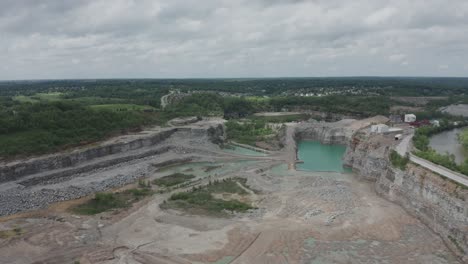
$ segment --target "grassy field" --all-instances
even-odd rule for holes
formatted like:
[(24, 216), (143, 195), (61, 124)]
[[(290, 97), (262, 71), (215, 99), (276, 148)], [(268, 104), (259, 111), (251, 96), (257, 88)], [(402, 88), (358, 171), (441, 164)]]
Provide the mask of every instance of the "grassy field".
[(125, 102), (126, 100), (118, 98), (111, 98), (93, 97), (78, 97), (74, 98), (68, 98), (64, 99), (64, 101), (78, 103), (78, 104), (90, 106), (91, 105), (96, 105), (115, 104), (121, 104)]
[(243, 195), (248, 193), (236, 183), (246, 182), (243, 179), (235, 178), (233, 179), (227, 179), (220, 181), (216, 181), (206, 186), (195, 188), (188, 192), (182, 192), (173, 194), (169, 199), (159, 206), (164, 209), (177, 209), (187, 211), (191, 213), (210, 214), (226, 216), (226, 211), (237, 212), (244, 212), (253, 208), (251, 205), (235, 199), (226, 200), (222, 199), (218, 199), (213, 196), (213, 194), (225, 193)]
[(152, 183), (160, 186), (169, 187), (177, 185), (188, 181), (196, 177), (194, 175), (190, 175), (179, 173), (175, 173), (158, 179), (155, 179)]
[(232, 140), (238, 143), (246, 144), (254, 146), (257, 141), (260, 141), (272, 135), (274, 135), (274, 131), (268, 127), (267, 127), (265, 122), (260, 120), (252, 120), (248, 122), (239, 122), (230, 120), (224, 124), (226, 124), (228, 140)]
[(32, 98), (38, 98), (39, 100), (50, 101), (58, 101), (63, 99), (64, 94), (60, 92), (52, 92), (50, 93), (39, 93), (35, 94)]
[(55, 92), (51, 93), (38, 93), (32, 96), (25, 96), (21, 95), (13, 97), (13, 100), (23, 103), (36, 103), (42, 101), (59, 101), (63, 99), (64, 94), (59, 92)]
[(15, 96), (14, 95), (13, 100), (16, 101), (23, 103), (35, 103), (40, 101), (37, 99), (35, 99), (29, 96), (25, 96), (21, 95), (19, 96)]
[(147, 196), (154, 194), (151, 188), (135, 188), (137, 189), (132, 189), (121, 192), (113, 193), (96, 193), (94, 198), (85, 203), (72, 208), (70, 209), (74, 213), (84, 215), (92, 215), (101, 213), (106, 211), (130, 207), (133, 203), (138, 201)]
[(95, 110), (99, 110), (118, 111), (140, 111), (149, 110), (154, 111), (155, 109), (154, 107), (150, 106), (131, 104), (103, 104), (99, 105), (92, 105), (89, 107)]

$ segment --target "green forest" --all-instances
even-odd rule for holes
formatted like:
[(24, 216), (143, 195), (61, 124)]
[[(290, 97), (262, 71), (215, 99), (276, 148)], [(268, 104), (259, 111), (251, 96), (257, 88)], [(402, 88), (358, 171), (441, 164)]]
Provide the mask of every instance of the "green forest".
[[(413, 106), (409, 103), (397, 102), (391, 96), (421, 95), (430, 96), (448, 96), (443, 99), (432, 101), (424, 109), (433, 113), (441, 105), (456, 102), (468, 102), (465, 92), (468, 86), (468, 78), (363, 78), (295, 78), (273, 79), (193, 79), (177, 80), (173, 79), (159, 80), (76, 80), (0, 82), (0, 157), (7, 158), (23, 155), (46, 153), (98, 141), (111, 136), (139, 130), (148, 125), (163, 125), (172, 118), (187, 116), (212, 116), (223, 117), (229, 120), (248, 119), (249, 123), (242, 127), (235, 126), (235, 122), (228, 123), (232, 136), (241, 142), (250, 142), (254, 138), (263, 136), (267, 133), (260, 128), (264, 121), (275, 122), (301, 120), (308, 116), (261, 118), (253, 116), (255, 112), (308, 110), (350, 115), (357, 117), (366, 117), (380, 114), (387, 115), (393, 105)], [(162, 109), (160, 104), (162, 97), (175, 89), (181, 92), (191, 92), (190, 96), (186, 96)], [(315, 91), (326, 95), (320, 96), (297, 96), (304, 91)], [(424, 147), (426, 138), (422, 136), (416, 138), (418, 145)], [(355, 91), (359, 93), (348, 94), (349, 89)]]

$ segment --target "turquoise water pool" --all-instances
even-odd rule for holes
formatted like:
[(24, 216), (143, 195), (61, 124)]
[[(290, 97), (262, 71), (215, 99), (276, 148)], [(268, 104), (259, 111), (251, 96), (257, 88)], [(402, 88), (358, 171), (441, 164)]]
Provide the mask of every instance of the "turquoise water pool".
[(344, 154), (346, 150), (346, 146), (340, 145), (326, 145), (321, 143), (317, 141), (302, 141), (298, 143), (298, 158), (305, 162), (303, 163), (297, 164), (297, 169), (301, 170), (312, 171), (324, 171), (339, 172), (344, 173), (351, 172), (351, 170), (343, 167), (343, 163), (342, 159)]

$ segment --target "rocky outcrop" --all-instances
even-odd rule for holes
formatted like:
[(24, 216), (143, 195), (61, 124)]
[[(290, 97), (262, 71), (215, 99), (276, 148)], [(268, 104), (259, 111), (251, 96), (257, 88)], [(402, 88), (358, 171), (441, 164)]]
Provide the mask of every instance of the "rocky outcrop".
[(393, 143), (383, 136), (379, 135), (374, 135), (373, 137), (369, 137), (364, 133), (356, 133), (348, 142), (346, 152), (343, 159), (344, 165), (353, 169), (361, 179), (375, 181), (382, 175), (382, 171), (386, 170), (389, 166), (388, 162), (388, 158), (390, 147)]
[(225, 126), (221, 124), (214, 126), (210, 126), (207, 130), (207, 135), (210, 141), (215, 144), (221, 144), (225, 142), (226, 140)]
[(374, 124), (386, 123), (390, 120), (383, 116), (375, 116), (375, 117), (359, 120), (349, 119), (345, 119), (335, 122), (327, 123), (329, 122), (320, 122), (313, 120), (304, 123), (300, 123), (295, 126), (296, 128), (295, 135), (298, 140), (317, 140), (324, 144), (338, 144), (347, 145), (350, 141), (355, 133)]
[(343, 120), (334, 123), (320, 122), (312, 120), (312, 121), (298, 125), (296, 128), (296, 138), (300, 140), (316, 140), (321, 142), (325, 144), (339, 144), (346, 145), (351, 138), (354, 131), (348, 127), (351, 123), (356, 120), (348, 119), (347, 120)]
[(62, 201), (79, 198), (94, 193), (118, 187), (134, 182), (141, 177), (145, 177), (156, 169), (175, 163), (186, 162), (200, 158), (200, 154), (211, 154), (211, 150), (218, 149), (212, 142), (219, 142), (224, 140), (224, 129), (220, 123), (214, 122), (195, 126), (143, 131), (142, 133), (115, 138), (99, 145), (77, 150), (12, 162), (0, 165), (0, 216), (16, 213), (26, 210), (43, 208), (52, 203)]
[(108, 144), (96, 147), (92, 147), (82, 150), (77, 150), (70, 153), (62, 153), (23, 160), (19, 160), (5, 164), (0, 164), (0, 183), (10, 181), (17, 180), (25, 176), (53, 170), (76, 166), (95, 159), (115, 154), (127, 152), (145, 147), (152, 146), (162, 142), (178, 130), (177, 128), (161, 132), (150, 136), (129, 141), (130, 142)]
[(387, 142), (383, 136), (374, 135), (369, 137), (363, 134), (356, 134), (348, 144), (346, 155), (344, 160), (346, 165), (352, 168), (363, 178), (375, 182), (375, 189), (377, 193), (401, 206), (411, 214), (419, 219), (442, 237), (446, 243), (463, 261), (468, 262), (468, 188), (460, 185), (415, 164), (409, 164), (404, 171), (392, 167), (391, 163), (388, 158), (390, 151), (393, 147), (391, 142)]
[[(141, 153), (132, 153), (136, 150), (148, 148), (161, 144), (175, 133), (185, 133), (189, 137), (199, 138), (206, 137), (212, 142), (218, 144), (224, 141), (224, 131), (223, 126), (218, 124), (213, 126), (196, 128), (176, 128), (168, 129), (163, 131), (150, 133), (137, 138), (120, 142), (105, 143), (101, 145), (73, 151), (38, 157), (1, 164), (0, 165), (0, 183), (17, 180), (29, 175), (44, 173), (55, 171), (57, 175), (53, 177), (67, 176), (72, 174), (81, 173), (97, 168), (110, 166), (119, 163), (165, 152), (169, 150), (170, 146), (164, 148), (150, 149)], [(73, 168), (68, 171), (58, 171), (59, 169)], [(108, 161), (106, 157), (116, 156)], [(93, 164), (93, 161), (98, 161), (99, 164)], [(117, 155), (124, 154), (121, 156)]]

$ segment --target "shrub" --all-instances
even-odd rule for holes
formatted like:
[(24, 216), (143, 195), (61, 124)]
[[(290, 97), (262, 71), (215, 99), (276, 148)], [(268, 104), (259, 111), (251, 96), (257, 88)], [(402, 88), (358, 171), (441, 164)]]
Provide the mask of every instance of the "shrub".
[(398, 168), (402, 170), (406, 170), (406, 166), (409, 161), (409, 157), (408, 155), (404, 157), (403, 157), (394, 150), (393, 149), (390, 153), (390, 160), (393, 166)]

